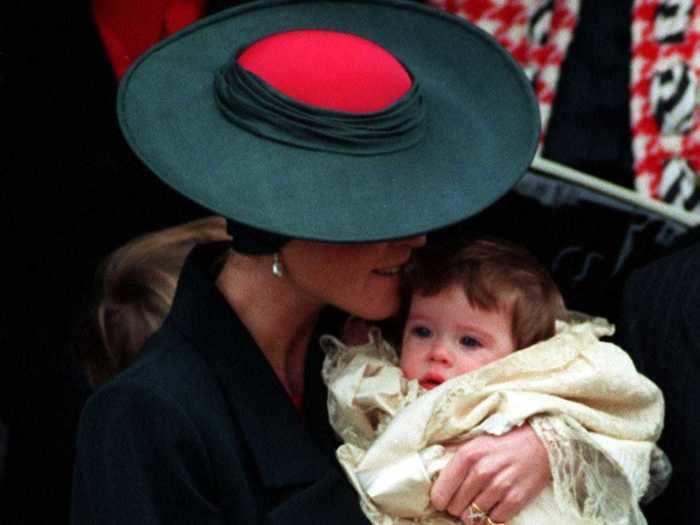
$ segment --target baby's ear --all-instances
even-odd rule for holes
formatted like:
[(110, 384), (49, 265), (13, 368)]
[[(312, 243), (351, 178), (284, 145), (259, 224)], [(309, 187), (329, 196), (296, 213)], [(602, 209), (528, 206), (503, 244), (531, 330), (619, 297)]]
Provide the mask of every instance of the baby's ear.
[(349, 346), (359, 345), (363, 345), (369, 342), (369, 332), (371, 325), (368, 321), (360, 318), (351, 316), (345, 321), (342, 332), (342, 341)]

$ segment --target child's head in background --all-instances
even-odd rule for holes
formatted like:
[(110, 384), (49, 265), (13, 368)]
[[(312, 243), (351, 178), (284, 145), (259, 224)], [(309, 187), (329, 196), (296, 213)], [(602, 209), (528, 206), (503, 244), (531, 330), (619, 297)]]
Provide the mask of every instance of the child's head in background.
[(173, 300), (178, 278), (186, 257), (196, 244), (230, 239), (227, 233), (224, 219), (220, 217), (209, 217), (147, 234), (130, 241), (107, 256), (96, 274), (97, 294), (94, 307), (89, 315), (90, 335), (78, 348), (79, 357), (86, 371), (90, 383), (95, 386), (101, 384), (131, 364), (138, 354), (145, 340), (159, 328), (169, 311)]

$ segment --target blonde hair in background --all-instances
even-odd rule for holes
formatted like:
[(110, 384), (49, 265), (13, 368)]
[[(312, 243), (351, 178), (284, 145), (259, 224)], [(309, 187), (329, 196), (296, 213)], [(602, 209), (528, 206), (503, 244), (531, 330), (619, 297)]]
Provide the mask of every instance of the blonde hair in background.
[(96, 303), (91, 318), (97, 341), (88, 347), (79, 349), (80, 357), (92, 385), (100, 385), (133, 362), (146, 339), (158, 329), (167, 315), (173, 300), (178, 278), (186, 257), (196, 244), (229, 239), (224, 218), (212, 216), (155, 232), (149, 233), (130, 241), (107, 256), (97, 271), (97, 292)]

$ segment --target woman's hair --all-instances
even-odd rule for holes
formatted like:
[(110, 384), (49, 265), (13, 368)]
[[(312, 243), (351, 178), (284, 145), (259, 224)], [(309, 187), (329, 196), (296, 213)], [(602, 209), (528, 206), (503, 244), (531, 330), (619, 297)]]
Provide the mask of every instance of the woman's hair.
[(512, 311), (512, 334), (518, 350), (553, 336), (555, 332), (555, 319), (565, 319), (567, 315), (562, 296), (546, 269), (523, 247), (504, 240), (483, 238), (469, 240), (464, 243), (446, 243), (414, 252), (414, 261), (407, 271), (405, 281), (406, 307), (410, 306), (410, 297), (416, 293), (425, 296), (432, 296), (455, 284), (460, 284), (463, 288), (467, 299), (473, 307), (488, 311), (499, 310)]
[(178, 277), (186, 257), (196, 244), (231, 239), (227, 234), (224, 218), (209, 217), (170, 228), (146, 234), (125, 244), (106, 257), (98, 269), (96, 276), (96, 302), (89, 315), (87, 331), (91, 332), (92, 338), (83, 334), (83, 344), (78, 346), (78, 353), (92, 385), (100, 385), (132, 363), (146, 339), (158, 329), (169, 311), (174, 295)]

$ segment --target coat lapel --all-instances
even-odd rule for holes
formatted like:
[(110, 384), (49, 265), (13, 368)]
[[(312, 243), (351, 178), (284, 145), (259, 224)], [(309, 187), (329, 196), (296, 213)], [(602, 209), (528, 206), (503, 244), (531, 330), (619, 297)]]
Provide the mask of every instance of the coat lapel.
[[(319, 445), (318, 436), (314, 436), (305, 428), (303, 419), (294, 407), (285, 390), (247, 330), (215, 286), (213, 277), (207, 270), (222, 248), (214, 244), (195, 248), (184, 266), (168, 321), (195, 345), (214, 372), (230, 407), (233, 416), (240, 426), (264, 485), (274, 489), (315, 483), (336, 466), (332, 458)], [(328, 445), (327, 433), (319, 438)], [(314, 392), (315, 401), (320, 402), (318, 392)], [(320, 382), (317, 374), (314, 383)]]

